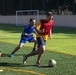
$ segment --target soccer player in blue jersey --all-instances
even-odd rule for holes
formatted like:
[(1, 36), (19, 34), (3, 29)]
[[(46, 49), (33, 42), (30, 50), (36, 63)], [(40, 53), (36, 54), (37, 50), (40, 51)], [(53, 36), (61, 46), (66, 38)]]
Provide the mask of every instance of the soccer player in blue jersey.
[(35, 19), (33, 18), (31, 18), (28, 25), (26, 25), (23, 32), (22, 33), (19, 45), (15, 48), (13, 52), (8, 56), (13, 57), (14, 53), (18, 51), (24, 44), (25, 43), (28, 41), (30, 42), (34, 42), (34, 47), (32, 51), (36, 50), (37, 41), (35, 37), (34, 39), (33, 33), (35, 30)]

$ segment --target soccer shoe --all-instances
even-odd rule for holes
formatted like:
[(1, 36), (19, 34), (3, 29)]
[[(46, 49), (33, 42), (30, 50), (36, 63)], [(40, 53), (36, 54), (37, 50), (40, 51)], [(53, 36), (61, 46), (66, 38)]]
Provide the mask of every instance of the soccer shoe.
[(36, 66), (41, 67), (41, 64), (37, 62), (36, 61)]
[(26, 63), (27, 58), (25, 54), (23, 54), (23, 64)]
[(9, 57), (13, 57), (14, 55), (15, 54), (10, 54)]

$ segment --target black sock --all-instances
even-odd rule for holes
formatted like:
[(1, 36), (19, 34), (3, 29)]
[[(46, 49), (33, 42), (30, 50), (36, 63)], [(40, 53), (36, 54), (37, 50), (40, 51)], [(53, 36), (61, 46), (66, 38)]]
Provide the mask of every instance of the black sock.
[(35, 49), (37, 48), (33, 48), (33, 51), (37, 50)]

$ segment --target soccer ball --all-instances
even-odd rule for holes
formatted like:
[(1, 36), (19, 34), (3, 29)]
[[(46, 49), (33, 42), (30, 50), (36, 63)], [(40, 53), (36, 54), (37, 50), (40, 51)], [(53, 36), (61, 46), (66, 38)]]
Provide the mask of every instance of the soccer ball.
[(56, 61), (53, 59), (52, 59), (48, 61), (48, 66), (50, 67), (54, 67), (56, 65)]

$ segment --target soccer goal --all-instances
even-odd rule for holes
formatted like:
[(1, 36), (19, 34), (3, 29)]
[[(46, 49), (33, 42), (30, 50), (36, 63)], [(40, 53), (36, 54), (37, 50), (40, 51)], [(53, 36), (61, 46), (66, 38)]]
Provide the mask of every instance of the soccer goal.
[(37, 10), (17, 10), (16, 13), (16, 26), (18, 26), (25, 25), (29, 23), (29, 19), (31, 18), (35, 18), (37, 23), (38, 19), (39, 21), (39, 11)]

